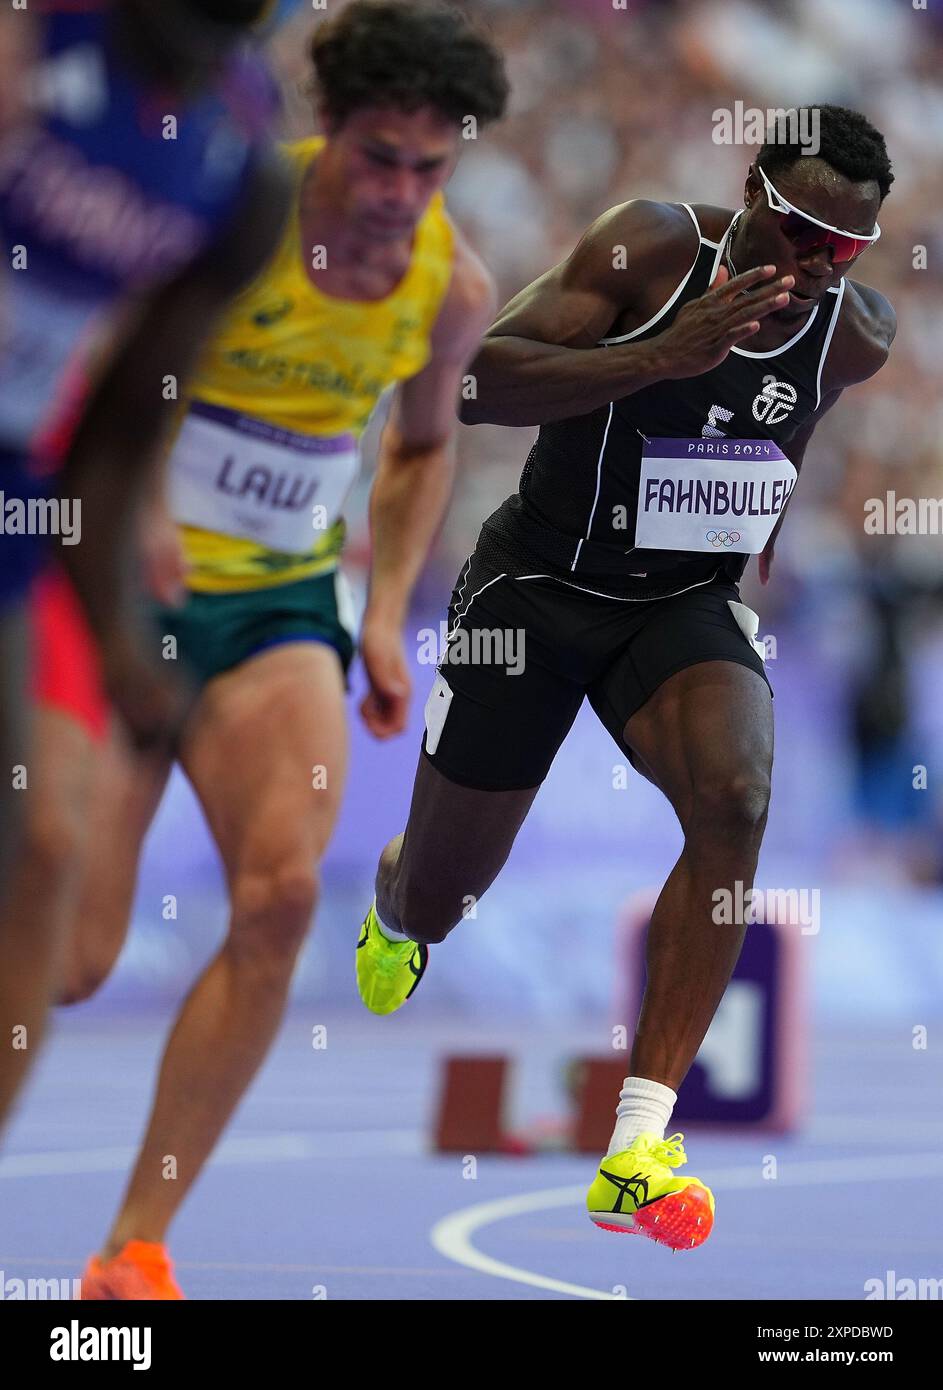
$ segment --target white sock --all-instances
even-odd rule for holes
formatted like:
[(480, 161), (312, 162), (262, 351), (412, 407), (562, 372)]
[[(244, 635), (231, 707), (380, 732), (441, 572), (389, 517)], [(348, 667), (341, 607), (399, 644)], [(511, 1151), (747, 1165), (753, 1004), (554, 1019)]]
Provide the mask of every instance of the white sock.
[(611, 1156), (628, 1148), (637, 1136), (644, 1132), (654, 1132), (658, 1137), (663, 1138), (677, 1099), (676, 1093), (665, 1085), (641, 1077), (626, 1077), (616, 1111), (617, 1119), (607, 1156)]
[(386, 926), (380, 918), (376, 910), (376, 901), (374, 900), (373, 908), (376, 921), (381, 935), (388, 940), (392, 942), (401, 943), (411, 939), (406, 934)]

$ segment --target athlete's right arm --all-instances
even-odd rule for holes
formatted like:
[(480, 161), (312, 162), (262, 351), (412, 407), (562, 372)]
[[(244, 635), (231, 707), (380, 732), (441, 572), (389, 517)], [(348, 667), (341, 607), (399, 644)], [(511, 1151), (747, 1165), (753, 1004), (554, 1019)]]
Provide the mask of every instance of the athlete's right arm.
[[(761, 318), (785, 304), (791, 277), (769, 284), (776, 267), (757, 267), (729, 281), (725, 270), (720, 270), (711, 290), (679, 311), (671, 327), (649, 341), (597, 346), (623, 312), (637, 308), (644, 322), (644, 288), (655, 281), (672, 281), (666, 300), (685, 276), (698, 252), (698, 239), (688, 212), (671, 205), (639, 200), (608, 211), (585, 234), (569, 258), (540, 277), (510, 302), (488, 333), (470, 369), (475, 385), (475, 398), (464, 402), (460, 417), (468, 424), (537, 425), (586, 413), (661, 380), (696, 376), (719, 364), (735, 344), (759, 330)], [(762, 285), (746, 298), (740, 292)]]

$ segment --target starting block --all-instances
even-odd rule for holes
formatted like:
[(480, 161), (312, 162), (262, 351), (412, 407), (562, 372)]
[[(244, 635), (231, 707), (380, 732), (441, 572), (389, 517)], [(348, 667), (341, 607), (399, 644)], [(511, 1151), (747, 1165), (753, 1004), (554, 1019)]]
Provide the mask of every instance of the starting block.
[[(802, 1109), (806, 1023), (801, 986), (801, 936), (796, 923), (776, 920), (749, 925), (742, 954), (704, 1042), (679, 1093), (671, 1125), (706, 1125), (787, 1132), (797, 1125)], [(562, 1150), (598, 1154), (608, 1147), (644, 988), (646, 932), (658, 894), (653, 890), (633, 897), (624, 907), (617, 926), (620, 989), (616, 1012), (626, 1037), (626, 1047), (603, 1055), (577, 1057), (565, 1063), (564, 1078), (570, 1113), (534, 1125), (524, 1132), (514, 1130), (509, 1114), (513, 1062), (508, 1055), (451, 1056), (444, 1060), (433, 1140), (439, 1152), (520, 1155)]]
[(538, 1121), (524, 1131), (514, 1130), (509, 1121), (509, 1095), (512, 1078), (512, 1059), (506, 1055), (449, 1057), (444, 1061), (433, 1141), (436, 1151), (466, 1153), (497, 1153), (509, 1156), (526, 1156), (544, 1152), (567, 1150), (589, 1153), (604, 1152), (611, 1136), (615, 1107), (627, 1067), (624, 1052), (613, 1056), (576, 1058), (566, 1062), (564, 1080), (572, 1112), (561, 1120)]
[(433, 1147), (442, 1152), (503, 1152), (505, 1142), (506, 1103), (509, 1057), (499, 1056), (448, 1057), (445, 1061)]

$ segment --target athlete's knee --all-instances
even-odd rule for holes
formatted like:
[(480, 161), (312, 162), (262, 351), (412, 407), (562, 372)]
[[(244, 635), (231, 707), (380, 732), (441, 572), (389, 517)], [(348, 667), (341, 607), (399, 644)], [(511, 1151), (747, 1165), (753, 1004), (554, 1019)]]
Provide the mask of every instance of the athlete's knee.
[(59, 986), (53, 1000), (54, 1004), (58, 1007), (70, 1007), (87, 1001), (96, 993), (102, 981), (82, 972), (74, 973), (70, 971)]
[(751, 769), (715, 775), (693, 788), (691, 800), (688, 833), (712, 839), (761, 834), (766, 822), (770, 797), (770, 776), (762, 770)]
[(58, 894), (80, 869), (85, 841), (85, 828), (80, 816), (70, 811), (67, 806), (51, 804), (42, 808), (29, 817), (20, 844), (16, 868), (29, 885), (29, 893)]
[(270, 960), (294, 959), (308, 932), (318, 902), (320, 882), (316, 864), (299, 860), (286, 860), (265, 870), (248, 867), (236, 875), (232, 898), (232, 944), (241, 955)]
[(113, 962), (106, 963), (83, 959), (77, 959), (69, 962), (59, 983), (54, 1001), (58, 1007), (68, 1007), (85, 1002), (94, 996), (108, 978)]
[[(389, 900), (390, 916), (394, 919), (386, 923), (392, 928), (406, 932), (410, 938), (420, 943), (429, 945), (441, 943), (462, 919), (462, 902), (431, 887), (417, 876), (404, 871), (395, 875), (390, 886)], [(381, 919), (387, 921), (381, 909)]]
[(419, 913), (407, 919), (408, 927), (404, 928), (411, 939), (419, 944), (428, 945), (440, 944), (445, 941), (460, 919), (440, 916), (432, 916), (424, 917)]

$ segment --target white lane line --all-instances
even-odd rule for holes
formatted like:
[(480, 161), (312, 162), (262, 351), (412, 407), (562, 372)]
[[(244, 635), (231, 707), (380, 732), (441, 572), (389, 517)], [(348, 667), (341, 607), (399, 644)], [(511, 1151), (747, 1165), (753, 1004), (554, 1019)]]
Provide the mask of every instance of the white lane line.
[[(445, 1257), (481, 1273), (575, 1297), (605, 1301), (629, 1299), (633, 1296), (595, 1289), (544, 1276), (487, 1256), (472, 1243), (473, 1234), (496, 1222), (529, 1213), (570, 1206), (582, 1207), (587, 1187), (579, 1185), (527, 1193), (475, 1204), (449, 1214), (434, 1224), (429, 1237), (434, 1248)], [(766, 1187), (795, 1187), (828, 1184), (850, 1184), (874, 1181), (876, 1171), (892, 1171), (896, 1180), (919, 1180), (943, 1175), (943, 1153), (929, 1153), (791, 1162), (788, 1157), (779, 1164), (779, 1176), (775, 1180), (763, 1179), (757, 1165), (732, 1167), (712, 1176), (711, 1185), (716, 1192)]]
[(501, 1220), (529, 1212), (569, 1206), (585, 1199), (585, 1187), (562, 1187), (480, 1203), (450, 1214), (435, 1224), (430, 1233), (431, 1244), (439, 1253), (452, 1260), (483, 1273), (578, 1298), (606, 1301), (624, 1301), (626, 1296), (609, 1291), (591, 1288), (548, 1277), (507, 1264), (484, 1254), (472, 1244), (471, 1237), (477, 1230)]
[[(418, 1130), (377, 1130), (325, 1132), (311, 1135), (293, 1133), (250, 1135), (225, 1140), (210, 1161), (210, 1166), (235, 1166), (263, 1161), (288, 1161), (322, 1157), (329, 1158), (355, 1157), (380, 1151), (390, 1154), (421, 1155), (424, 1151), (424, 1139)], [(124, 1171), (136, 1158), (138, 1149), (128, 1146), (114, 1146), (105, 1148), (10, 1154), (0, 1158), (0, 1179), (8, 1179)]]

